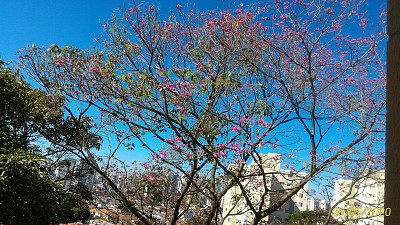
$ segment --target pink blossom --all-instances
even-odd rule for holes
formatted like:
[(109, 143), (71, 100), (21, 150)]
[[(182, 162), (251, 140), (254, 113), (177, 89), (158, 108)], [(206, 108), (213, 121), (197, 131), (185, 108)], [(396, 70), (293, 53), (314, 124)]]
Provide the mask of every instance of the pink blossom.
[(286, 20), (289, 16), (286, 14), (284, 14), (280, 16), (281, 19)]
[(253, 14), (250, 12), (246, 12), (245, 17), (247, 20), (250, 20), (254, 18), (254, 14)]
[(181, 71), (179, 68), (173, 68), (172, 71), (177, 74)]
[(148, 162), (145, 162), (141, 165), (146, 169), (147, 169), (149, 165), (148, 166)]
[(269, 125), (270, 124), (266, 121), (262, 120), (258, 120), (257, 123), (262, 126), (264, 127), (268, 127)]
[(189, 41), (189, 43), (188, 41), (185, 45), (185, 49), (186, 47), (188, 49), (192, 47), (193, 43)]
[(100, 72), (100, 68), (96, 67), (91, 67), (90, 69), (92, 73), (96, 74), (100, 74), (101, 70)]
[(219, 149), (222, 149), (226, 148), (227, 144), (225, 143), (220, 143), (222, 144), (218, 144), (215, 146)]
[(222, 157), (227, 155), (227, 152), (223, 150), (222, 150), (218, 152), (216, 152), (212, 155), (216, 158)]
[(233, 126), (235, 127), (231, 127), (230, 130), (234, 132), (238, 132), (242, 129), (238, 126)]
[(59, 67), (64, 66), (65, 62), (65, 60), (57, 60), (56, 62), (56, 66)]
[(174, 145), (170, 148), (173, 150), (181, 150), (182, 146), (183, 145)]
[(160, 156), (164, 158), (167, 157), (168, 153), (167, 155), (167, 152), (163, 151), (160, 151)]
[(151, 154), (153, 158), (157, 159), (157, 160), (161, 158), (157, 153), (153, 153)]
[(180, 10), (181, 8), (182, 10), (182, 6), (180, 5), (176, 5), (176, 9)]
[(234, 11), (240, 15), (243, 11), (243, 9), (237, 9)]
[(339, 57), (339, 58), (343, 59), (345, 57), (347, 57), (345, 56), (349, 53), (345, 51), (341, 52), (341, 53)]
[(175, 141), (176, 142), (181, 142), (182, 141), (182, 137), (176, 136)]
[(244, 117), (241, 118), (237, 121), (240, 123), (242, 123), (247, 124), (249, 121), (249, 119)]
[(239, 146), (236, 142), (235, 144), (231, 144), (232, 150), (237, 154), (242, 154), (244, 152), (244, 148), (239, 148)]
[(152, 174), (147, 174), (143, 176), (145, 177), (144, 178), (149, 180), (150, 181), (155, 181), (153, 180), (161, 181), (161, 178), (156, 177)]
[(173, 139), (165, 139), (164, 142), (171, 144), (172, 144), (176, 141)]
[(148, 8), (149, 12), (154, 12), (154, 6), (149, 6)]
[(317, 153), (315, 153), (311, 151), (310, 150), (309, 154), (314, 157), (318, 158), (319, 156), (319, 154)]
[(361, 28), (365, 27), (368, 21), (366, 18), (362, 18), (359, 25), (361, 26), (359, 27), (363, 27)]
[(332, 8), (328, 8), (324, 10), (326, 11), (325, 12), (329, 15), (331, 15), (333, 12)]
[(136, 12), (138, 12), (139, 8), (137, 7), (131, 7), (133, 8), (129, 8), (127, 11), (131, 13)]

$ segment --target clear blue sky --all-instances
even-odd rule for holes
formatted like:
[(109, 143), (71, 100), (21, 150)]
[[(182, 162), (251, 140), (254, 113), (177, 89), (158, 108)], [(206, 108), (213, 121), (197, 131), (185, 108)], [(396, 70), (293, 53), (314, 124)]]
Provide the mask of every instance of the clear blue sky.
[[(131, 0), (86, 0), (82, 1), (76, 0), (63, 1), (57, 0), (10, 0), (12, 1), (2, 0), (0, 4), (0, 55), (4, 61), (15, 61), (18, 49), (28, 46), (34, 43), (38, 46), (47, 46), (53, 43), (60, 45), (71, 45), (81, 48), (88, 48), (94, 45), (93, 38), (101, 36), (102, 30), (102, 24), (110, 18), (114, 10), (120, 7), (126, 8), (131, 5)], [(146, 5), (150, 4), (161, 10), (164, 14), (168, 14), (169, 10), (174, 8), (176, 4), (186, 5), (188, 4), (202, 10), (210, 9), (229, 4), (226, 0), (212, 0), (192, 1), (189, 4), (187, 0), (176, 0), (158, 1), (153, 0), (149, 1), (136, 1)]]
[[(110, 18), (114, 9), (121, 7), (127, 7), (131, 4), (131, 0), (86, 0), (82, 1), (74, 0), (65, 1), (55, 0), (4, 0), (0, 2), (0, 55), (4, 61), (15, 61), (18, 49), (28, 46), (34, 43), (38, 46), (47, 46), (53, 43), (60, 45), (71, 45), (81, 48), (88, 48), (94, 45), (93, 38), (100, 36), (102, 32), (102, 24)], [(186, 5), (202, 10), (231, 7), (244, 3), (244, 5), (251, 4), (253, 1), (215, 0), (197, 0), (193, 1), (185, 0), (168, 0), (164, 1), (148, 0), (136, 1), (143, 4), (151, 4), (160, 9), (164, 15), (177, 4)], [(372, 18), (376, 18), (385, 5), (387, 1), (377, 0), (367, 0), (367, 17)]]

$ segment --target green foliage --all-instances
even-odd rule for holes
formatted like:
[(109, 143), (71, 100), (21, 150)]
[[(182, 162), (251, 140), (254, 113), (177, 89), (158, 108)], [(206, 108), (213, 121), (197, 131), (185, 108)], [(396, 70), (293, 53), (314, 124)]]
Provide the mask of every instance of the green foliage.
[(0, 193), (0, 223), (5, 224), (36, 224), (41, 225), (62, 223), (88, 219), (89, 216), (85, 210), (85, 203), (77, 195), (64, 191), (62, 187), (46, 176), (46, 168), (43, 162), (43, 157), (37, 156), (18, 150), (1, 149), (2, 154), (0, 158), (0, 170), (1, 174)]
[(35, 224), (42, 225), (63, 223), (89, 219), (90, 214), (86, 205), (87, 195), (83, 199), (82, 191), (75, 193), (66, 192), (60, 185), (52, 181), (48, 176), (47, 159), (39, 154), (39, 147), (35, 143), (43, 138), (47, 139), (45, 134), (50, 134), (58, 127), (53, 124), (62, 124), (63, 118), (61, 99), (54, 98), (37, 89), (33, 89), (14, 71), (0, 65), (0, 99), (2, 103), (0, 107), (0, 149), (0, 224), (10, 225), (17, 224)]
[[(313, 225), (319, 223), (323, 224), (327, 220), (328, 214), (327, 212), (323, 211), (303, 211), (297, 214), (293, 214), (289, 215), (289, 222), (286, 224), (294, 224), (309, 225)], [(339, 223), (332, 218), (329, 224), (335, 225)]]
[(32, 143), (40, 138), (40, 131), (47, 129), (50, 124), (56, 124), (62, 117), (61, 111), (60, 109), (61, 103), (60, 99), (55, 98), (45, 95), (43, 91), (36, 89), (32, 89), (29, 84), (22, 80), (18, 73), (8, 68), (0, 67), (0, 102), (3, 102), (0, 106), (0, 117), (2, 118), (0, 121), (0, 146), (6, 148), (15, 148), (31, 152), (35, 152), (39, 148)]

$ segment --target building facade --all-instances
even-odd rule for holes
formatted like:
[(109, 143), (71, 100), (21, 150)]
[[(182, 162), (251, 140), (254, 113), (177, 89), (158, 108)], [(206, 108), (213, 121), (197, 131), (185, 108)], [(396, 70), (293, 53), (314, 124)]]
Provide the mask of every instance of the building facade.
[(335, 219), (345, 222), (351, 220), (351, 224), (366, 225), (383, 225), (385, 212), (384, 203), (384, 184), (385, 170), (381, 170), (373, 171), (369, 170), (363, 178), (356, 181), (343, 179), (335, 180), (334, 187), (334, 192), (332, 206), (333, 210), (332, 211)]
[[(265, 175), (251, 176), (240, 183), (245, 187), (246, 193), (254, 205), (261, 205), (266, 208), (273, 204), (289, 191), (298, 185), (302, 178), (306, 176), (306, 173), (297, 172), (281, 169), (281, 163), (282, 159), (280, 154), (270, 153), (266, 154), (259, 154), (260, 156), (259, 160), (245, 167), (246, 173), (251, 174), (257, 173), (258, 168), (262, 167)], [(224, 220), (223, 225), (232, 225), (247, 224), (255, 218), (242, 195), (242, 189), (238, 186), (234, 186), (226, 194), (223, 201), (223, 213), (222, 217)], [(300, 191), (275, 212), (263, 219), (264, 222), (279, 221), (283, 221), (285, 222), (289, 220), (289, 214), (293, 214), (307, 210), (308, 196), (307, 198), (308, 186), (307, 183)]]

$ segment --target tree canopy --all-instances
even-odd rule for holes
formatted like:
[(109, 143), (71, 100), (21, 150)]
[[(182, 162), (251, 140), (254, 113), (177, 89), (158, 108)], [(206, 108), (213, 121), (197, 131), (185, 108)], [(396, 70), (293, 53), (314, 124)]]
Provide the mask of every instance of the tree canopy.
[[(130, 197), (127, 190), (118, 184), (111, 176), (125, 176), (127, 181), (131, 171), (115, 156), (120, 146), (132, 147), (136, 151), (150, 152), (153, 158), (137, 167), (145, 182), (162, 181), (164, 177), (159, 177), (145, 170), (151, 162), (181, 178), (180, 189), (170, 202), (168, 213), (162, 219), (173, 225), (191, 208), (186, 202), (194, 195), (202, 196), (209, 206), (201, 211), (206, 224), (222, 224), (225, 217), (221, 216), (222, 201), (229, 191), (237, 187), (237, 200), (232, 202), (231, 210), (242, 201), (249, 224), (258, 224), (284, 205), (310, 182), (315, 181), (328, 183), (337, 178), (358, 179), (368, 169), (381, 167), (383, 153), (380, 145), (384, 130), (385, 98), (385, 64), (382, 60), (380, 44), (386, 38), (384, 32), (367, 30), (368, 22), (361, 11), (363, 1), (277, 1), (265, 5), (221, 11), (196, 12), (179, 6), (166, 20), (151, 6), (135, 5), (116, 14), (110, 22), (104, 24), (103, 49), (81, 50), (71, 46), (61, 47), (55, 44), (47, 48), (33, 46), (21, 52), (20, 65), (43, 86), (46, 91), (82, 105), (80, 112), (90, 112), (97, 117), (96, 123), (117, 137), (117, 148), (110, 148), (109, 155), (100, 161), (90, 150), (74, 152), (90, 160), (91, 166), (104, 177), (116, 198), (144, 224), (156, 224), (159, 220), (149, 208), (160, 207), (160, 199), (145, 207), (141, 196)], [(269, 183), (273, 174), (287, 177), (296, 177), (296, 185), (280, 190), (282, 194), (276, 195)], [(266, 161), (281, 162), (290, 173), (267, 170)], [(280, 154), (265, 161), (262, 154), (269, 152)], [(277, 196), (274, 201), (270, 201), (271, 194)], [(119, 168), (111, 162), (120, 162)], [(249, 170), (248, 163), (254, 166)]]
[(79, 195), (65, 191), (62, 186), (52, 181), (48, 175), (48, 165), (50, 161), (40, 154), (43, 150), (39, 143), (44, 140), (43, 130), (52, 129), (54, 122), (62, 120), (61, 107), (61, 102), (46, 95), (44, 91), (31, 88), (20, 76), (18, 72), (1, 65), (0, 72), (0, 95), (1, 103), (0, 114), (2, 118), (0, 124), (0, 224), (55, 224), (87, 219), (89, 215), (83, 216), (78, 216), (79, 212), (85, 209), (87, 203)]

